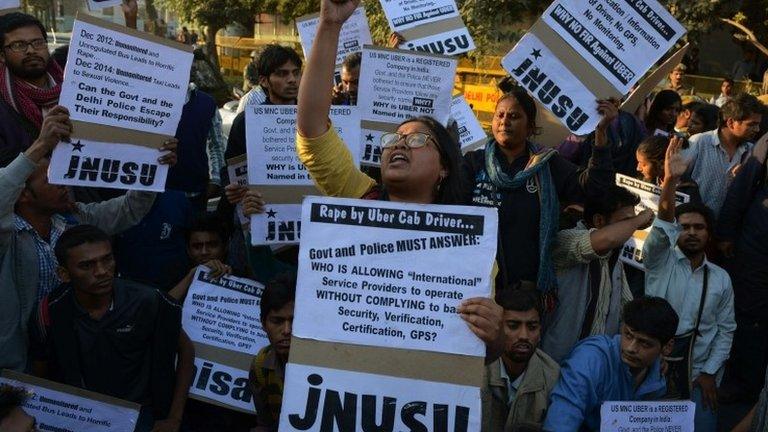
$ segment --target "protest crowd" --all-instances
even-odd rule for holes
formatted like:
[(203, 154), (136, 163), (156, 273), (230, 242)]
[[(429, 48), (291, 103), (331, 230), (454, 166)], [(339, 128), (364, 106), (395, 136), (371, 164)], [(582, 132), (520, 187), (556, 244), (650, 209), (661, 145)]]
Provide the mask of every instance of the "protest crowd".
[[(674, 63), (663, 81), (645, 93), (637, 109), (626, 110), (616, 94), (598, 95), (588, 132), (570, 135), (554, 148), (536, 143), (546, 108), (531, 87), (530, 77), (502, 80), (489, 137), (472, 151), (460, 148), (461, 124), (415, 113), (378, 136), (380, 163), (361, 167), (355, 150), (366, 134), (345, 134), (334, 113), (365, 104), (366, 50), (336, 60), (343, 26), (359, 5), (359, 0), (322, 0), (313, 40), (304, 55), (281, 45), (267, 45), (245, 70), (251, 88), (243, 97), (226, 140), (215, 100), (192, 84), (187, 87), (175, 132), (146, 150), (168, 176), (160, 190), (53, 183), (57, 146), (82, 146), (78, 133), (85, 129), (81, 105), (63, 103), (75, 52), (58, 61), (48, 51), (46, 28), (34, 17), (17, 11), (0, 15), (0, 363), (4, 378), (29, 379), (0, 385), (0, 432), (70, 430), (42, 422), (31, 408), (47, 400), (28, 389), (34, 385), (135, 410), (135, 432), (316, 430), (321, 431), (554, 431), (642, 430), (605, 428), (605, 402), (691, 401), (671, 408), (696, 407), (686, 431), (768, 431), (768, 130), (766, 107), (756, 96), (736, 92), (731, 71), (724, 71), (720, 94), (706, 100), (684, 85), (685, 66)], [(303, 274), (312, 270), (303, 255), (321, 252), (304, 244), (318, 216), (303, 220), (302, 241), (278, 248), (255, 240), (251, 224), (274, 217), (273, 204), (302, 204), (235, 177), (234, 160), (252, 159), (251, 131), (273, 129), (271, 105), (295, 113), (290, 154), (305, 167), (316, 196), (354, 199), (361, 206), (419, 204), (418, 210), (475, 207), (495, 216), (491, 251), (457, 247), (430, 251), (429, 267), (403, 259), (401, 273), (416, 268), (435, 274), (460, 261), (488, 263), (488, 295), (457, 296), (451, 313), (481, 351), (480, 363), (458, 363), (464, 352), (444, 350), (452, 359), (421, 357), (417, 366), (394, 362), (380, 367), (403, 371), (399, 378), (422, 379), (450, 374), (454, 384), (478, 383), (476, 415), (430, 408), (395, 414), (393, 397), (368, 419), (372, 396), (332, 391), (328, 373), (321, 400), (319, 372), (288, 386), (287, 367), (297, 365), (370, 372), (343, 349), (323, 350), (294, 334), (307, 304), (321, 306)], [(225, 293), (235, 286), (260, 287), (260, 299), (243, 308), (265, 335), (265, 344), (239, 352), (241, 378), (219, 342), (233, 335), (225, 331), (201, 343), (186, 314), (212, 296), (198, 293), (203, 282)], [(747, 416), (724, 429), (718, 418), (724, 404), (749, 404)], [(389, 253), (384, 242), (398, 230), (383, 230), (365, 258), (372, 265)], [(284, 398), (291, 390), (300, 402), (297, 414), (286, 415)], [(433, 371), (445, 364), (477, 364), (482, 370)], [(101, 169), (100, 179), (127, 174), (126, 165)], [(177, 40), (194, 45), (198, 36), (184, 27)], [(326, 327), (319, 311), (302, 327)], [(397, 390), (419, 400), (418, 384)], [(388, 53), (408, 41), (393, 33)], [(214, 328), (231, 317), (210, 314)], [(655, 197), (655, 208), (648, 205), (638, 188)], [(325, 238), (347, 235), (342, 225)], [(373, 333), (362, 324), (352, 332)], [(353, 293), (351, 283), (336, 291)], [(465, 235), (462, 246), (477, 245)], [(138, 179), (151, 181), (143, 169)]]

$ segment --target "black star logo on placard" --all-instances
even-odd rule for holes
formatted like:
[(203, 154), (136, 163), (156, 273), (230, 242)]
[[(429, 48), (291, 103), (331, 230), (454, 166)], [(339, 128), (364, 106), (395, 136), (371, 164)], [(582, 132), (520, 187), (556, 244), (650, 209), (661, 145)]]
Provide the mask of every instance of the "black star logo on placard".
[(373, 138), (374, 138), (372, 134), (370, 134), (370, 133), (366, 135), (366, 141), (368, 141), (373, 142)]
[(270, 208), (266, 213), (268, 218), (275, 218), (276, 216), (276, 212), (272, 209)]
[(74, 152), (75, 151), (82, 152), (82, 148), (84, 147), (84, 144), (80, 144), (82, 143), (78, 140), (76, 143), (71, 143), (72, 147), (73, 147), (72, 151)]
[(533, 57), (536, 59), (542, 57), (541, 50), (539, 49), (533, 49), (531, 55)]

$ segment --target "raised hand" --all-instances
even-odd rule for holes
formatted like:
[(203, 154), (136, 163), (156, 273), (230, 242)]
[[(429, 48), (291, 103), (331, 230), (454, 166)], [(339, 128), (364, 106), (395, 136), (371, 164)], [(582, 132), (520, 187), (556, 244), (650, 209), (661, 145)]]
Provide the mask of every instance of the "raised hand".
[(672, 136), (670, 143), (667, 149), (664, 166), (665, 177), (674, 180), (679, 180), (686, 171), (688, 167), (689, 161), (685, 158), (681, 152), (683, 144), (685, 143), (685, 139), (678, 136)]
[(351, 16), (355, 9), (359, 6), (360, 0), (322, 0), (321, 3), (320, 22), (327, 24), (332, 24), (340, 26)]
[(56, 145), (63, 140), (67, 140), (72, 132), (73, 128), (69, 115), (69, 111), (64, 106), (54, 106), (47, 114), (44, 118), (38, 137), (24, 154), (33, 162), (37, 162), (42, 158), (50, 154)]

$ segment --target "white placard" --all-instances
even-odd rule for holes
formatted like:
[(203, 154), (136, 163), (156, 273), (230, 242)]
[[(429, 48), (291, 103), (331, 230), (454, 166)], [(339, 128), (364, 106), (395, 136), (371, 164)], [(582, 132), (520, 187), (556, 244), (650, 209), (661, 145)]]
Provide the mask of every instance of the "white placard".
[[(360, 5), (344, 23), (341, 29), (337, 52), (336, 63), (337, 67), (340, 67), (344, 59), (351, 54), (362, 51), (364, 45), (368, 45), (372, 44), (372, 40), (368, 23), (365, 13), (364, 7)], [(296, 24), (301, 41), (304, 57), (308, 59), (315, 37), (320, 16), (312, 15), (313, 16), (301, 17), (296, 20)]]
[(397, 125), (410, 118), (421, 116), (430, 116), (446, 126), (450, 115), (453, 84), (458, 61), (452, 58), (379, 48), (364, 47), (360, 80), (358, 103), (362, 125), (360, 139), (363, 144), (362, 164), (379, 165), (381, 152), (380, 145), (380, 138), (383, 133), (393, 131)]
[(495, 208), (427, 205), (318, 197), (306, 197), (302, 209), (302, 237), (299, 260), (294, 336), (325, 341), (481, 356), (485, 356), (485, 345), (471, 331), (456, 311), (462, 301), (469, 298), (490, 296), (490, 277), (496, 251), (497, 213)]
[(399, 48), (445, 55), (456, 55), (470, 51), (475, 48), (474, 42), (468, 30), (461, 20), (455, 0), (381, 0), (381, 4), (388, 21), (390, 28), (394, 32), (401, 33), (409, 29), (441, 21), (448, 20), (447, 29), (442, 25), (433, 26), (436, 32), (416, 39), (410, 39)]
[(655, 402), (634, 401), (630, 402), (604, 402), (601, 408), (601, 432), (649, 432), (653, 431), (668, 432), (694, 432), (695, 404), (690, 401), (671, 401)]
[(585, 135), (594, 131), (600, 119), (597, 109), (597, 97), (575, 76), (568, 69), (534, 34), (528, 32), (518, 43), (502, 60), (502, 66), (536, 99), (549, 110), (562, 123), (572, 132), (577, 135)]
[(602, 74), (618, 91), (625, 95), (630, 89), (676, 42), (685, 32), (684, 27), (662, 6), (655, 0), (630, 1), (574, 0), (555, 0), (542, 16), (543, 21), (547, 24), (574, 49)]
[(0, 377), (0, 384), (5, 384), (26, 389), (31, 395), (21, 407), (29, 415), (36, 419), (38, 431), (100, 432), (131, 432), (135, 429), (139, 414), (138, 408), (132, 409), (93, 399), (85, 396), (88, 392), (78, 389), (72, 388), (72, 392), (61, 391), (68, 387), (57, 383), (50, 383), (50, 386), (42, 385), (45, 381), (38, 378), (33, 381), (42, 383), (37, 385), (20, 374), (13, 374), (11, 379), (11, 375)]
[(301, 204), (267, 204), (265, 213), (252, 215), (250, 227), (251, 231), (251, 243), (254, 245), (294, 245), (299, 244), (300, 239), (301, 217)]
[(87, 22), (75, 20), (59, 103), (69, 109), (72, 120), (111, 126), (145, 132), (173, 136), (176, 131), (185, 101), (193, 54), (188, 52), (128, 34), (100, 27)]
[(87, 0), (86, 2), (89, 11), (95, 11), (103, 9), (109, 7), (118, 6), (122, 4), (124, 0)]
[(466, 101), (462, 94), (453, 98), (451, 105), (451, 116), (457, 123), (461, 148), (462, 152), (466, 152), (474, 150), (484, 145), (487, 140), (487, 135), (475, 115), (471, 108)]
[(138, 145), (106, 143), (83, 140), (74, 140), (69, 143), (61, 142), (54, 148), (48, 171), (49, 183), (54, 184), (77, 186), (111, 188), (127, 190), (137, 190), (161, 192), (165, 190), (165, 185), (169, 169), (167, 165), (158, 163), (158, 158), (164, 154), (157, 149)]
[[(243, 186), (248, 186), (247, 169), (247, 161), (245, 159), (239, 162), (230, 164), (227, 167), (230, 183)], [(249, 218), (245, 216), (243, 212), (242, 203), (238, 202), (235, 206), (235, 211), (239, 220), (241, 225), (245, 225), (249, 220)]]
[[(297, 106), (258, 105), (246, 107), (246, 133), (249, 185), (307, 186), (313, 184), (311, 177), (297, 156), (295, 147)], [(330, 112), (330, 118), (339, 135), (348, 146), (353, 156), (354, 163), (359, 164), (360, 156), (359, 144), (360, 130), (360, 119), (358, 107), (351, 106), (333, 106)]]
[(229, 407), (237, 408), (246, 412), (255, 413), (252, 393), (249, 382), (249, 370), (236, 368), (210, 360), (196, 357), (194, 361), (194, 375), (192, 384), (189, 389), (190, 395), (211, 399)]
[[(287, 367), (280, 419), (279, 431), (298, 431), (321, 432), (337, 430), (333, 424), (346, 425), (339, 430), (437, 431), (479, 431), (481, 418), (480, 389), (475, 387), (355, 372), (289, 363)], [(379, 428), (373, 425), (388, 425)]]
[(184, 303), (182, 318), (182, 326), (192, 341), (216, 347), (253, 355), (270, 343), (261, 325), (259, 308), (263, 286), (257, 282), (247, 279), (230, 276), (224, 276), (217, 280), (211, 280), (207, 268), (201, 265), (195, 273)]
[[(661, 191), (661, 187), (621, 174), (616, 173), (616, 184), (639, 196), (642, 201), (634, 208), (638, 214), (646, 209), (650, 209), (657, 214)], [(645, 269), (643, 263), (643, 248), (644, 242), (652, 227), (649, 227), (644, 230), (636, 232), (625, 244), (622, 249), (620, 257), (621, 261), (641, 270)], [(680, 192), (676, 192), (676, 205), (689, 202), (690, 196)]]
[(21, 8), (21, 5), (20, 0), (0, 0), (0, 11), (19, 9)]

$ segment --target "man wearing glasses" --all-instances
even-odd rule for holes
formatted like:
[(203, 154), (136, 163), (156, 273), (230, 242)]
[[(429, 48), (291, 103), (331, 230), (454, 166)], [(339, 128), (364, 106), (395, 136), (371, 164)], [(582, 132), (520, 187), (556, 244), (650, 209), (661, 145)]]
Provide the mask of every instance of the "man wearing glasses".
[(51, 60), (47, 46), (47, 36), (41, 22), (32, 16), (16, 12), (0, 16), (0, 166), (6, 166), (21, 152), (27, 149), (38, 135), (44, 115), (58, 102), (63, 76), (63, 72), (57, 63)]

